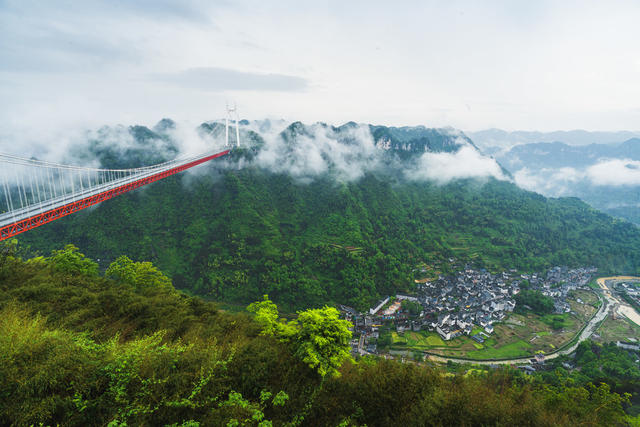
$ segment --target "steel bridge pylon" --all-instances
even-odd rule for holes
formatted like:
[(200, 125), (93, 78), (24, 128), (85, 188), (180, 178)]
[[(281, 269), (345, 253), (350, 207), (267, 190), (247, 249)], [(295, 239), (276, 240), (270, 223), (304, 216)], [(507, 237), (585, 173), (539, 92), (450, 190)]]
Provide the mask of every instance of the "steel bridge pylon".
[(239, 118), (237, 107), (235, 103), (233, 108), (229, 107), (228, 102), (226, 106), (225, 127), (225, 143), (227, 147), (230, 146), (229, 141), (229, 120), (235, 120), (236, 148), (240, 146), (239, 120)]

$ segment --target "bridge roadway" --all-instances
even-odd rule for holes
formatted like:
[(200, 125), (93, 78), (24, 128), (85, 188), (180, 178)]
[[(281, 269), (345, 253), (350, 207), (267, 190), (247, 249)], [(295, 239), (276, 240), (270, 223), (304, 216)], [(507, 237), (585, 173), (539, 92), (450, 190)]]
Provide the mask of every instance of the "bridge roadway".
[[(90, 187), (74, 193), (61, 196), (6, 213), (0, 214), (0, 241), (7, 238), (74, 212), (139, 187), (190, 168), (218, 157), (228, 154), (229, 150), (213, 154), (206, 154), (183, 159), (175, 160), (158, 165), (142, 168), (123, 170), (110, 170), (114, 173), (130, 173), (130, 175)], [(57, 215), (46, 215), (55, 211), (60, 211)], [(65, 207), (70, 207), (63, 212), (60, 209)]]

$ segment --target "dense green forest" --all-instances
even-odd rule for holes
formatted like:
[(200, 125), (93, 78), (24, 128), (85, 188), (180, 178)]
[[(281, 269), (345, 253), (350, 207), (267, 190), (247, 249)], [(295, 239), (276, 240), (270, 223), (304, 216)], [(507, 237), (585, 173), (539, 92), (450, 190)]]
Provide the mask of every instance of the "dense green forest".
[(422, 262), (445, 261), (451, 256), (495, 270), (514, 268), (536, 272), (553, 265), (594, 265), (607, 272), (638, 273), (640, 266), (640, 229), (630, 223), (612, 219), (576, 199), (547, 199), (503, 181), (458, 181), (443, 186), (427, 183), (394, 182), (371, 174), (356, 182), (338, 183), (329, 177), (302, 184), (289, 176), (256, 169), (221, 171), (210, 165), (205, 175), (173, 177), (104, 203), (98, 207), (55, 222), (25, 234), (21, 239), (36, 249), (47, 251), (56, 247), (61, 239), (72, 242), (98, 260), (104, 268), (122, 252), (137, 260), (150, 259), (171, 276), (177, 287), (216, 299), (246, 303), (266, 293), (288, 309), (340, 302), (363, 308), (382, 295), (405, 289), (411, 285), (415, 266)]
[[(539, 374), (543, 381), (555, 385), (578, 385), (583, 386), (589, 383), (607, 383), (612, 391), (622, 394), (627, 393), (631, 394), (631, 405), (626, 408), (627, 412), (636, 417), (640, 416), (640, 367), (637, 362), (640, 353), (636, 351), (631, 351), (617, 347), (615, 343), (601, 344), (588, 340), (581, 343), (576, 350), (575, 356), (563, 356), (550, 362), (550, 369)], [(572, 367), (577, 369), (566, 369)]]
[(334, 317), (334, 308), (304, 310), (293, 320), (280, 320), (276, 305), (263, 297), (242, 313), (221, 312), (214, 304), (176, 291), (166, 276), (151, 264), (118, 257), (102, 275), (96, 264), (70, 245), (45, 257), (24, 259), (15, 244), (3, 247), (0, 262), (0, 425), (172, 425), (176, 426), (223, 425), (575, 425), (620, 425), (628, 419), (623, 410), (628, 397), (611, 392), (608, 384), (593, 385), (588, 381), (545, 381), (542, 377), (525, 375), (509, 368), (487, 371), (451, 373), (441, 369), (420, 364), (366, 358), (354, 362), (343, 352), (348, 348), (346, 324)]
[[(514, 268), (535, 272), (554, 265), (584, 266), (595, 265), (603, 272), (640, 273), (640, 228), (598, 212), (577, 199), (548, 199), (496, 178), (452, 180), (445, 184), (409, 179), (405, 170), (419, 171), (421, 156), (434, 152), (450, 153), (471, 142), (461, 133), (446, 129), (366, 127), (376, 144), (387, 144), (388, 149), (366, 148), (355, 122), (335, 128), (320, 123), (311, 127), (296, 122), (281, 132), (277, 143), (269, 142), (253, 131), (242, 128), (243, 146), (230, 156), (199, 167), (195, 172), (174, 176), (21, 235), (21, 241), (44, 253), (59, 247), (61, 241), (75, 244), (97, 261), (103, 270), (123, 252), (135, 260), (150, 260), (170, 276), (176, 287), (217, 300), (245, 304), (267, 294), (286, 310), (339, 302), (364, 309), (383, 295), (411, 289), (417, 264), (438, 264), (442, 273), (447, 273), (450, 257), (495, 271)], [(128, 167), (151, 164), (176, 156), (175, 142), (164, 132), (174, 124), (165, 119), (152, 130), (141, 126), (119, 129), (115, 137), (105, 127), (94, 140), (76, 149), (75, 156), (85, 162), (97, 158), (104, 167)], [(327, 171), (311, 175), (301, 175), (315, 154), (326, 161)], [(224, 126), (212, 122), (198, 128), (204, 136), (224, 134)], [(267, 166), (258, 159), (271, 149), (286, 167)], [(362, 176), (346, 180), (343, 173), (350, 168), (362, 170)], [(124, 133), (132, 140), (119, 145)], [(320, 146), (324, 151), (308, 154)]]

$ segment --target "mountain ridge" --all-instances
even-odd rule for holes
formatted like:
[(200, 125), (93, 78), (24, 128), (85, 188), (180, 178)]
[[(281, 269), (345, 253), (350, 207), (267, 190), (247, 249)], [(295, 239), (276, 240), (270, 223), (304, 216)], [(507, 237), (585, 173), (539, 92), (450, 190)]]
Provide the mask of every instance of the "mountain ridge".
[[(356, 139), (342, 143), (326, 137), (335, 131), (327, 126), (294, 125), (290, 142), (250, 141), (227, 158), (202, 166), (193, 173), (171, 177), (97, 206), (26, 233), (20, 239), (45, 252), (59, 246), (60, 241), (73, 243), (104, 264), (125, 252), (137, 260), (151, 260), (171, 276), (178, 287), (219, 300), (244, 303), (268, 294), (289, 309), (332, 303), (347, 303), (363, 309), (381, 296), (398, 291), (411, 291), (416, 266), (422, 263), (437, 265), (446, 274), (450, 258), (497, 271), (516, 267), (523, 271), (538, 271), (553, 265), (595, 265), (606, 271), (638, 273), (640, 255), (633, 248), (640, 247), (640, 229), (602, 214), (577, 199), (551, 199), (520, 189), (512, 183), (489, 176), (456, 178), (441, 182), (424, 175), (419, 179), (406, 174), (405, 167), (416, 166), (415, 173), (435, 167), (440, 174), (447, 171), (434, 161), (446, 160), (445, 167), (454, 168), (476, 149), (465, 144), (456, 150), (431, 153), (394, 152), (384, 165), (347, 176), (339, 173), (369, 164), (376, 149), (372, 140), (361, 141), (355, 131), (368, 131), (350, 124), (338, 132)], [(87, 145), (81, 152), (115, 163), (129, 161), (128, 152), (105, 142)], [(157, 144), (144, 138), (127, 148), (158, 157)], [(308, 157), (317, 154), (319, 162), (329, 155), (335, 169), (314, 166)], [(262, 157), (295, 147), (304, 149), (292, 151), (290, 157), (275, 155), (271, 164)], [(346, 246), (361, 248), (354, 252), (342, 250)], [(324, 149), (313, 152), (314, 144), (320, 144)], [(162, 144), (177, 145), (171, 138)]]
[(506, 131), (501, 129), (494, 128), (477, 131), (471, 131), (466, 134), (471, 138), (484, 150), (496, 151), (500, 149), (508, 148), (514, 145), (541, 142), (549, 142), (560, 141), (572, 145), (586, 145), (596, 143), (608, 144), (611, 143), (619, 143), (632, 138), (636, 138), (640, 137), (640, 131), (589, 131), (577, 129), (576, 130), (543, 132), (539, 131)]

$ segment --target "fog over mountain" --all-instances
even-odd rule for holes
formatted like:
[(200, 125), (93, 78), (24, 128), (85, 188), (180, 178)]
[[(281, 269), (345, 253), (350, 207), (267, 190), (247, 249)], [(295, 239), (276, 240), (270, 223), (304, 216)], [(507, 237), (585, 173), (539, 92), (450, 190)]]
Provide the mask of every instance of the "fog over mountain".
[[(310, 124), (280, 120), (240, 120), (241, 159), (220, 159), (218, 167), (224, 169), (256, 166), (277, 173), (288, 174), (300, 183), (307, 183), (327, 174), (340, 181), (349, 182), (360, 179), (368, 173), (382, 172), (407, 181), (426, 181), (443, 184), (459, 179), (494, 179), (514, 181), (520, 187), (551, 197), (578, 197), (605, 212), (640, 224), (640, 139), (634, 138), (619, 142), (579, 145), (556, 142), (540, 142), (500, 147), (485, 144), (538, 137), (546, 139), (561, 135), (574, 142), (607, 138), (612, 142), (632, 132), (591, 133), (580, 131), (571, 132), (537, 133), (495, 131), (500, 138), (488, 139), (489, 132), (467, 134), (452, 128), (430, 128), (423, 126), (394, 127), (350, 122), (337, 126), (321, 122)], [(0, 151), (64, 163), (112, 167), (135, 167), (157, 163), (170, 159), (224, 148), (224, 119), (198, 123), (164, 118), (153, 126), (133, 126), (113, 125), (92, 129), (50, 133), (36, 125), (26, 134), (9, 134), (7, 129), (0, 139)], [(231, 143), (235, 144), (235, 132), (231, 131)], [(204, 173), (196, 168), (190, 175)]]
[(523, 188), (539, 192), (547, 196), (572, 196), (579, 197), (593, 206), (610, 214), (640, 223), (640, 139), (635, 138), (619, 143), (593, 144), (577, 146), (559, 142), (522, 144), (507, 149), (497, 150), (494, 154), (495, 158), (514, 175), (516, 183)]
[[(464, 133), (452, 128), (429, 128), (422, 126), (390, 127), (349, 122), (338, 127), (320, 122), (309, 124), (279, 120), (240, 120), (241, 158), (222, 159), (217, 163), (223, 168), (240, 168), (252, 165), (278, 173), (285, 173), (302, 182), (308, 182), (327, 173), (344, 182), (360, 179), (367, 173), (384, 172), (409, 181), (430, 181), (443, 184), (456, 179), (481, 178), (511, 179), (493, 158), (483, 155)], [(198, 124), (163, 119), (154, 126), (106, 126), (96, 129), (49, 135), (34, 130), (33, 135), (14, 134), (0, 140), (0, 150), (23, 156), (74, 164), (100, 165), (107, 168), (129, 168), (158, 163), (166, 160), (225, 148), (225, 126), (223, 120), (214, 120)], [(230, 143), (235, 146), (235, 128), (231, 122)], [(16, 145), (8, 142), (26, 139), (30, 142)], [(30, 147), (24, 151), (19, 147)]]

